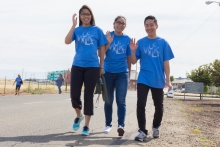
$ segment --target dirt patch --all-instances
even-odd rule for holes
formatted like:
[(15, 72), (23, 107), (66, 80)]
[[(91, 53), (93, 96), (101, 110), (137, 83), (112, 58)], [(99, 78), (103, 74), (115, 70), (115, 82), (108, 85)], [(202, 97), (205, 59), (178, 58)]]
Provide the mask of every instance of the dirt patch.
[(186, 113), (187, 116), (191, 123), (191, 126), (194, 127), (190, 132), (195, 136), (194, 138), (204, 146), (216, 146), (220, 147), (220, 98), (219, 100), (209, 99), (198, 100), (192, 99), (194, 100), (190, 99), (188, 100), (182, 101), (182, 105), (183, 105), (185, 109), (181, 111)]

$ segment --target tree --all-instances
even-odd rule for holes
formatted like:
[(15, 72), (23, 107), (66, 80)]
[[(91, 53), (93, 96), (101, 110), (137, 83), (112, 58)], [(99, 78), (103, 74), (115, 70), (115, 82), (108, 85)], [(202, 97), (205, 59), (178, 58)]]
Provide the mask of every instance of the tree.
[(214, 86), (219, 87), (220, 85), (220, 60), (217, 60), (217, 59), (212, 63), (210, 63), (209, 68), (209, 72), (211, 75), (211, 79), (213, 83)]
[(188, 73), (187, 72), (187, 77), (189, 78), (194, 82), (203, 82), (204, 84), (204, 86), (210, 86), (212, 83), (211, 76), (209, 70), (210, 72), (210, 68), (209, 65), (205, 64), (207, 65), (198, 66), (200, 67), (197, 69), (192, 70), (190, 74)]
[(174, 76), (170, 76), (170, 80), (171, 82), (174, 81)]

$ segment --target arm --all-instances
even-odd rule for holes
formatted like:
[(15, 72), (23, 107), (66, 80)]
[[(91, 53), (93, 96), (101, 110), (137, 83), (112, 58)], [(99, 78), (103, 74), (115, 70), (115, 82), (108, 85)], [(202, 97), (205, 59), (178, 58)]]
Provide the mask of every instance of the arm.
[(108, 30), (106, 33), (106, 37), (108, 41), (108, 44), (105, 45), (105, 51), (107, 51), (114, 38), (114, 35), (111, 36), (110, 32)]
[(135, 53), (138, 46), (137, 42), (136, 44), (135, 42), (135, 38), (132, 38), (130, 43), (131, 55), (131, 63), (134, 64), (137, 62), (136, 55), (136, 53)]
[(168, 87), (168, 91), (172, 90), (172, 86), (170, 80), (170, 69), (169, 60), (165, 61), (164, 62), (164, 71), (165, 69), (166, 82), (165, 87)]
[(75, 19), (76, 15), (75, 13), (72, 18), (73, 24), (70, 30), (65, 38), (65, 44), (70, 44), (72, 41), (72, 37), (75, 27), (77, 24), (77, 19), (76, 17)]
[(104, 61), (105, 49), (105, 45), (102, 45), (99, 50), (101, 51), (99, 51), (100, 57), (100, 77), (103, 73), (103, 68), (102, 70)]

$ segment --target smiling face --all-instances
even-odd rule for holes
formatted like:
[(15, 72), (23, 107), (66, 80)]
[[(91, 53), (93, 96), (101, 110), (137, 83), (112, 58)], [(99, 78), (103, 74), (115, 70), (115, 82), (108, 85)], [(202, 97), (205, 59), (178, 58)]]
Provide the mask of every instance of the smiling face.
[(86, 27), (90, 26), (91, 24), (92, 16), (91, 12), (87, 9), (82, 9), (80, 15), (80, 19), (82, 23), (83, 26)]
[(147, 19), (147, 21), (146, 19), (144, 24), (145, 26), (145, 30), (147, 33), (149, 38), (153, 39), (156, 38), (156, 30), (158, 27), (157, 23), (154, 23), (156, 22), (152, 19)]
[(117, 35), (121, 35), (126, 26), (126, 19), (122, 17), (118, 17), (120, 18), (116, 18), (115, 22), (113, 24), (115, 30), (115, 34)]

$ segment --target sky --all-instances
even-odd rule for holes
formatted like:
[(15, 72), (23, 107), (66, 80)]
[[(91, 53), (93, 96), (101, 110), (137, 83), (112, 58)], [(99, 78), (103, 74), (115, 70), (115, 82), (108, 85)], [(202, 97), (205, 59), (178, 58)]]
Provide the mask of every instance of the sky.
[[(172, 48), (175, 58), (170, 61), (171, 75), (176, 78), (181, 77), (186, 78), (186, 73), (202, 65), (211, 63), (216, 59), (220, 59), (220, 7), (216, 2), (209, 5), (205, 5), (205, 0), (167, 0), (166, 1), (158, 0), (149, 1), (143, 0), (87, 0), (67, 0), (63, 1), (59, 0), (21, 0), (17, 1), (13, 0), (0, 0), (0, 7), (0, 78), (15, 78), (17, 74), (21, 74), (23, 78), (29, 78), (33, 77), (42, 79), (46, 77), (47, 72), (53, 71), (71, 69), (73, 59), (75, 52), (75, 42), (67, 46), (64, 42), (65, 37), (72, 25), (72, 16), (75, 12), (77, 14), (82, 5), (86, 4), (92, 8), (96, 23), (104, 32), (113, 30), (113, 21), (118, 15), (122, 15), (126, 17), (127, 25), (123, 33), (137, 40), (147, 35), (144, 28), (144, 18), (149, 15), (153, 15), (157, 18), (159, 26), (157, 30), (157, 35), (167, 40)], [(131, 69), (135, 70), (137, 66), (133, 65)]]

